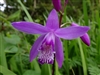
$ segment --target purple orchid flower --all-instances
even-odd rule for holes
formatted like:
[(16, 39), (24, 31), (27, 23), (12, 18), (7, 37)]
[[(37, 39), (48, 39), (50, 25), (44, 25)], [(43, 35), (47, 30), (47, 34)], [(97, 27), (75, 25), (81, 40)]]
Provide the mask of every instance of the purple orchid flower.
[[(88, 34), (86, 32), (84, 35), (80, 37), (83, 42), (88, 46), (90, 46), (90, 39)], [(79, 25), (73, 22), (72, 24), (71, 22), (71, 26), (79, 26)]]
[(23, 21), (19, 22), (14, 22), (12, 23), (13, 27), (19, 30), (20, 31), (30, 34), (40, 34), (40, 36), (35, 42), (31, 49), (30, 54), (30, 61), (32, 61), (37, 55), (38, 61), (38, 62), (42, 64), (46, 63), (49, 64), (53, 64), (54, 60), (54, 56), (55, 58), (56, 59), (59, 66), (60, 67), (61, 67), (64, 59), (63, 52), (63, 46), (61, 41), (60, 38), (68, 39), (69, 40), (77, 38), (81, 36), (86, 33), (89, 29), (89, 27), (85, 26), (80, 26), (76, 27), (72, 26), (63, 28), (59, 28), (59, 22), (57, 13), (55, 9), (53, 9), (49, 15), (46, 23), (46, 26), (41, 25), (33, 22), (27, 22)]

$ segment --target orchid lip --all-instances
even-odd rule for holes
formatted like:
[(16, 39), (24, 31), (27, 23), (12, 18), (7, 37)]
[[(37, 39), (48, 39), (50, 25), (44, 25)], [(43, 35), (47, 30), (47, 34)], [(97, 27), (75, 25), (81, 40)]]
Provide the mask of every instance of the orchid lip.
[(48, 33), (44, 38), (44, 40), (43, 40), (41, 45), (38, 51), (39, 51), (38, 58), (38, 62), (41, 64), (47, 63), (48, 64), (53, 64), (55, 51), (54, 52), (55, 39), (54, 35), (52, 33)]
[(48, 64), (53, 64), (54, 60), (54, 56), (55, 52), (53, 51), (54, 52), (50, 51), (40, 50), (39, 53), (38, 58), (38, 62), (41, 64), (47, 63)]

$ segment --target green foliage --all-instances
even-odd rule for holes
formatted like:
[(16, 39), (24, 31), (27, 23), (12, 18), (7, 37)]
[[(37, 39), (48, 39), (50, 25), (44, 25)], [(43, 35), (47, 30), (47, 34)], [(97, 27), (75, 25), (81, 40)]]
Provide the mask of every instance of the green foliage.
[(96, 66), (92, 65), (90, 65), (88, 69), (89, 69), (89, 71), (90, 75), (100, 75), (100, 68)]
[(39, 71), (28, 70), (22, 75), (42, 75), (37, 72)]
[[(29, 57), (30, 50), (34, 42), (37, 38), (37, 35), (33, 35), (25, 34), (16, 30), (11, 26), (11, 22), (16, 21), (32, 21), (45, 25), (45, 21), (49, 12), (53, 7), (51, 0), (40, 0), (26, 0), (26, 2), (23, 1), (25, 0), (6, 0), (8, 6), (12, 6), (13, 8), (6, 7), (5, 11), (4, 12), (0, 11), (0, 75), (43, 75), (52, 75), (52, 65), (48, 65), (48, 64), (41, 65), (37, 62), (37, 58), (33, 61), (30, 64)], [(98, 0), (76, 0), (78, 1), (73, 0), (69, 0), (69, 2), (66, 7), (66, 10), (64, 10), (64, 15), (62, 20), (62, 24), (66, 26), (69, 26), (69, 22), (76, 22), (79, 24), (84, 26), (85, 25), (90, 26), (91, 29), (90, 30), (88, 33), (90, 37), (91, 41), (91, 45), (89, 47), (84, 44), (80, 39), (76, 40), (62, 40), (64, 49), (64, 60), (62, 68), (59, 69), (56, 61), (55, 64), (55, 68), (54, 66), (55, 71), (55, 75), (96, 75), (100, 75), (100, 45), (99, 47), (100, 41), (100, 35), (99, 37), (100, 31), (100, 1)], [(37, 2), (35, 3), (34, 1), (35, 1)]]
[(17, 75), (8, 69), (0, 65), (0, 73), (4, 75)]
[(20, 42), (21, 41), (19, 36), (15, 35), (9, 35), (8, 37), (4, 37), (4, 38), (7, 43), (14, 44), (19, 44)]

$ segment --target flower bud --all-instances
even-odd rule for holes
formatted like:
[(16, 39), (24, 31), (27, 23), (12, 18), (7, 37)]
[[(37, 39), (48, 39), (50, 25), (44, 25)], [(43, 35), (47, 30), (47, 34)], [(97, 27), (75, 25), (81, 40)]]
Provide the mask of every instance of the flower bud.
[(61, 0), (52, 0), (53, 5), (56, 10), (59, 11), (61, 10)]

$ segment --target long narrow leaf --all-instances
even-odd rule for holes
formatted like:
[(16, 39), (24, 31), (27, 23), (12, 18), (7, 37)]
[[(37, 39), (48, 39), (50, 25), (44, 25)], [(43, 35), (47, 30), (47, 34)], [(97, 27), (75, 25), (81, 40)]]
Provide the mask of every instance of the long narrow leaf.
[(14, 73), (8, 69), (0, 65), (0, 73), (2, 73), (4, 75), (18, 75)]
[(7, 63), (5, 54), (4, 47), (4, 41), (3, 37), (3, 33), (4, 32), (0, 33), (0, 65), (1, 65), (7, 68)]

